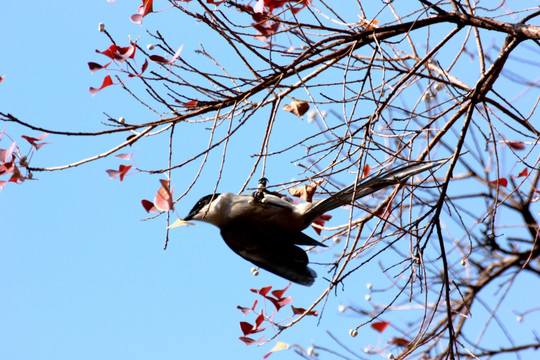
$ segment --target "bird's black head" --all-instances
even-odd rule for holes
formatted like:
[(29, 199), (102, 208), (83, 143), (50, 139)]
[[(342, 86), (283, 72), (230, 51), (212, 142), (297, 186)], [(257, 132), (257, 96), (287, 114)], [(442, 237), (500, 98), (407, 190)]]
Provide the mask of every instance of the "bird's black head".
[(199, 213), (204, 207), (212, 201), (212, 199), (215, 199), (221, 194), (217, 193), (215, 194), (210, 194), (203, 197), (199, 200), (184, 219), (184, 220), (188, 221), (193, 219), (195, 215)]

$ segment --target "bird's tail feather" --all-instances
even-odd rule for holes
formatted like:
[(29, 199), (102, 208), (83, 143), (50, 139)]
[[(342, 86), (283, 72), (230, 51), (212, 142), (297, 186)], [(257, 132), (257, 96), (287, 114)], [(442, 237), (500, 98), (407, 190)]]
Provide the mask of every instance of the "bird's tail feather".
[(368, 177), (360, 181), (356, 184), (352, 184), (329, 197), (321, 200), (313, 205), (305, 218), (308, 222), (307, 226), (321, 215), (338, 207), (349, 204), (353, 201), (373, 193), (386, 187), (404, 182), (412, 176), (424, 171), (428, 170), (445, 162), (445, 160), (439, 160), (439, 161), (419, 163), (415, 163), (381, 172)]

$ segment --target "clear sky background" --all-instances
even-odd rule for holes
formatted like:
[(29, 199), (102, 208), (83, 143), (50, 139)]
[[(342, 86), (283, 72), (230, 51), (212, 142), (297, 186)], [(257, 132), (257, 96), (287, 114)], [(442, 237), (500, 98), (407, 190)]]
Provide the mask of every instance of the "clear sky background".
[[(19, 186), (8, 183), (0, 195), (0, 359), (229, 359), (260, 359), (273, 345), (263, 349), (241, 343), (239, 321), (253, 322), (253, 317), (244, 318), (236, 306), (250, 306), (257, 297), (248, 290), (270, 285), (283, 289), (289, 282), (263, 272), (257, 278), (250, 274), (251, 265), (231, 252), (220, 238), (218, 230), (207, 225), (172, 230), (168, 249), (163, 251), (165, 228), (164, 220), (139, 221), (147, 216), (140, 204), (141, 199), (153, 199), (160, 176), (130, 175), (121, 183), (108, 177), (104, 170), (118, 167), (121, 161), (112, 158), (56, 173), (36, 173), (37, 181), (28, 181)], [(150, 42), (144, 28), (163, 30), (177, 47), (183, 44), (185, 53), (193, 52), (199, 42), (218, 53), (220, 45), (199, 31), (201, 25), (177, 22), (172, 12), (154, 14), (145, 19), (143, 28), (129, 21), (140, 1), (59, 1), (48, 2), (9, 1), (2, 5), (0, 43), (0, 75), (7, 75), (0, 85), (0, 109), (38, 126), (75, 131), (99, 130), (106, 114), (140, 122), (154, 120), (151, 114), (136, 104), (118, 87), (107, 88), (95, 96), (89, 95), (88, 86), (100, 86), (104, 73), (91, 74), (87, 67), (88, 61), (105, 62), (94, 50), (103, 50), (111, 44), (103, 33), (97, 31), (101, 21), (117, 41), (127, 44), (127, 36), (141, 37), (140, 44)], [(350, 339), (346, 332), (363, 321), (361, 317), (337, 311), (340, 304), (363, 306), (370, 275), (359, 275), (338, 298), (330, 297), (321, 324), (317, 327), (317, 318), (307, 319), (280, 337), (280, 341), (308, 348), (313, 341), (335, 347), (325, 332), (329, 330), (357, 351), (387, 340), (368, 328), (361, 328), (359, 338)], [(105, 138), (67, 138), (51, 135), (46, 140), (49, 144), (39, 150), (32, 161), (33, 166), (63, 165), (108, 149), (126, 135)], [(165, 136), (162, 142), (135, 146), (137, 164), (142, 167), (165, 165), (167, 142)], [(326, 286), (321, 267), (315, 267), (321, 277), (311, 289), (293, 284), (286, 294), (294, 297), (294, 306), (308, 307)], [(237, 192), (251, 166), (228, 168), (219, 190)], [(293, 165), (268, 164), (272, 182), (288, 181), (299, 172)], [(199, 196), (212, 192), (214, 182), (212, 178), (203, 190), (204, 180), (179, 206), (180, 215), (186, 215)], [(40, 133), (22, 129), (16, 124), (0, 124), (0, 128), (25, 147), (20, 135), (36, 136)], [(290, 121), (287, 125), (307, 132), (309, 124), (287, 114)], [(188, 133), (182, 139), (182, 146), (188, 150), (202, 140)], [(276, 359), (298, 359), (292, 350), (271, 355)], [(179, 194), (190, 179), (176, 179), (176, 188)], [(507, 321), (514, 321), (511, 311), (505, 307)], [(527, 301), (515, 307), (532, 306)], [(167, 6), (156, 2), (155, 9)], [(283, 312), (281, 319), (291, 314)], [(6, 148), (5, 138), (0, 147)]]

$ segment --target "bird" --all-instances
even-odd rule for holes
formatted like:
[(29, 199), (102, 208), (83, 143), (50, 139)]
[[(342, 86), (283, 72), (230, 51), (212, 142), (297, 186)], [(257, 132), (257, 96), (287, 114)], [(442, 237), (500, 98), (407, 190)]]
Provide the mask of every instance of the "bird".
[(444, 162), (444, 160), (426, 162), (417, 162), (383, 171), (362, 179), (325, 198), (299, 204), (294, 203), (278, 194), (266, 190), (266, 178), (261, 179), (258, 191), (252, 194), (215, 193), (204, 196), (195, 205), (184, 219), (186, 221), (192, 220), (205, 222), (218, 227), (223, 240), (234, 252), (255, 265), (288, 280), (301, 285), (311, 286), (318, 274), (308, 266), (309, 260), (305, 251), (297, 245), (314, 246), (327, 246), (301, 232), (322, 215), (341, 206), (349, 205), (356, 200), (371, 194), (386, 187), (402, 183), (418, 173), (428, 170)]

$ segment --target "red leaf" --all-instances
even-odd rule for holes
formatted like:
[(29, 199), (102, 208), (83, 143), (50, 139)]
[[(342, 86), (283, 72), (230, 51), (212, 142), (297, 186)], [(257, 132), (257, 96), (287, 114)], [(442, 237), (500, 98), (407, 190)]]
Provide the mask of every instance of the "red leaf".
[(253, 328), (258, 329), (260, 325), (261, 325), (264, 320), (264, 317), (261, 311), (261, 314), (257, 317), (255, 323), (255, 327)]
[(508, 183), (507, 179), (505, 178), (500, 178), (489, 182), (492, 184), (504, 187), (507, 187)]
[(142, 20), (145, 16), (153, 11), (153, 0), (143, 0), (142, 4), (138, 7), (137, 12), (139, 14), (132, 15), (130, 18), (132, 22), (142, 25)]
[(12, 143), (8, 149), (7, 150), (1, 149), (0, 150), (0, 162), (3, 162), (1, 163), (8, 161), (9, 158), (12, 157), (12, 154), (16, 146), (16, 144), (17, 143), (13, 142)]
[(129, 46), (125, 47), (121, 47), (113, 44), (103, 51), (96, 50), (96, 52), (104, 55), (108, 57), (121, 63), (126, 60), (130, 58), (134, 58), (135, 53), (136, 49), (136, 44), (134, 43)]
[(0, 83), (5, 79), (5, 75), (4, 75), (0, 77)]
[(407, 340), (403, 338), (399, 338), (393, 337), (389, 342), (392, 344), (397, 345), (403, 347), (404, 347), (408, 346), (410, 342)]
[(148, 66), (148, 59), (145, 59), (145, 61), (141, 68), (141, 72), (140, 74), (142, 75), (144, 73)]
[(112, 79), (110, 75), (107, 75), (104, 79), (101, 86), (98, 88), (96, 88), (90, 87), (89, 90), (92, 95), (94, 95), (98, 92), (104, 88), (108, 86), (113, 85), (113, 83)]
[(112, 179), (113, 179), (117, 177), (120, 177), (120, 182), (122, 182), (124, 177), (129, 170), (133, 166), (129, 165), (127, 166), (123, 165), (119, 165), (119, 170), (114, 170), (110, 169), (105, 171), (110, 175), (108, 176)]
[(114, 156), (123, 160), (130, 160), (132, 158), (132, 154), (134, 153), (126, 153), (122, 154), (114, 155)]
[(240, 326), (242, 331), (245, 337), (245, 335), (247, 335), (251, 334), (255, 328), (254, 326), (247, 322), (240, 322)]
[(261, 295), (264, 296), (271, 290), (272, 286), (267, 286), (269, 287), (264, 287), (258, 290), (254, 289), (250, 289), (250, 291)]
[(366, 178), (369, 174), (371, 169), (369, 165), (367, 164), (366, 163), (363, 169), (363, 178)]
[(525, 169), (521, 171), (516, 178), (523, 177), (529, 176), (528, 175), (528, 170), (527, 168), (523, 168)]
[(150, 60), (158, 63), (164, 64), (168, 64), (170, 62), (167, 59), (161, 56), (157, 55), (152, 55), (148, 58), (150, 58)]
[(321, 227), (324, 227), (326, 221), (330, 220), (332, 217), (332, 216), (328, 214), (324, 214), (320, 216), (312, 223), (312, 226), (317, 234), (320, 235), (322, 230)]
[(390, 323), (391, 322), (384, 321), (380, 321), (382, 322), (376, 322), (371, 324), (371, 327), (378, 332), (381, 333), (387, 328)]
[(182, 44), (174, 55), (172, 59), (171, 60), (167, 60), (167, 59), (161, 56), (157, 55), (152, 55), (149, 57), (151, 61), (153, 61), (162, 64), (171, 64), (175, 62), (178, 58), (183, 48), (183, 44)]
[(387, 206), (384, 208), (380, 209), (375, 215), (385, 220), (388, 219), (389, 216), (392, 210), (392, 202), (389, 202)]
[(244, 337), (240, 337), (239, 339), (247, 345), (251, 345), (255, 343), (260, 342), (264, 337), (264, 336), (256, 340), (250, 339), (252, 338)]
[(44, 145), (50, 143), (39, 143), (38, 145), (37, 141), (40, 141), (47, 137), (49, 135), (48, 133), (44, 133), (37, 138), (35, 138), (23, 135), (21, 137), (28, 141), (36, 150), (38, 150)]
[(151, 201), (146, 200), (142, 199), (144, 200), (141, 200), (141, 203), (144, 208), (148, 213), (156, 211), (158, 211), (158, 210)]
[(172, 190), (169, 188), (170, 182), (169, 180), (159, 180), (162, 185), (156, 194), (154, 200), (154, 204), (157, 209), (161, 211), (168, 211), (174, 208), (173, 200), (172, 195)]
[(291, 286), (291, 283), (284, 288), (285, 289), (280, 290), (276, 290), (272, 291), (272, 295), (274, 295), (277, 299), (281, 299), (286, 290)]
[[(306, 309), (302, 308), (297, 308), (291, 305), (291, 309), (292, 307), (293, 314), (298, 315), (304, 314), (306, 311)], [(311, 310), (313, 311), (309, 311), (306, 315), (311, 316), (318, 316), (318, 311), (316, 310)]]
[(515, 150), (523, 150), (525, 149), (525, 145), (523, 142), (519, 141), (517, 141), (507, 140), (506, 143), (508, 146)]
[(11, 161), (6, 161), (2, 163), (0, 163), (0, 175), (9, 174), (10, 174), (14, 173), (16, 168), (15, 163), (15, 157), (13, 154), (12, 157)]
[(293, 297), (287, 297), (279, 299), (275, 299), (271, 297), (266, 296), (265, 298), (272, 302), (278, 312), (282, 307), (283, 307), (287, 305), (293, 301), (294, 300)]
[(244, 315), (246, 315), (250, 312), (254, 310), (258, 302), (259, 301), (255, 300), (254, 303), (251, 308), (241, 307), (242, 306), (237, 306), (237, 309), (241, 310)]
[(91, 73), (95, 73), (95, 72), (108, 67), (111, 63), (111, 62), (108, 63), (104, 65), (103, 66), (97, 63), (93, 62), (88, 62), (89, 70), (90, 68)]
[(196, 107), (198, 103), (198, 99), (195, 99), (188, 102), (185, 102), (181, 103), (181, 105), (187, 108), (194, 108)]

